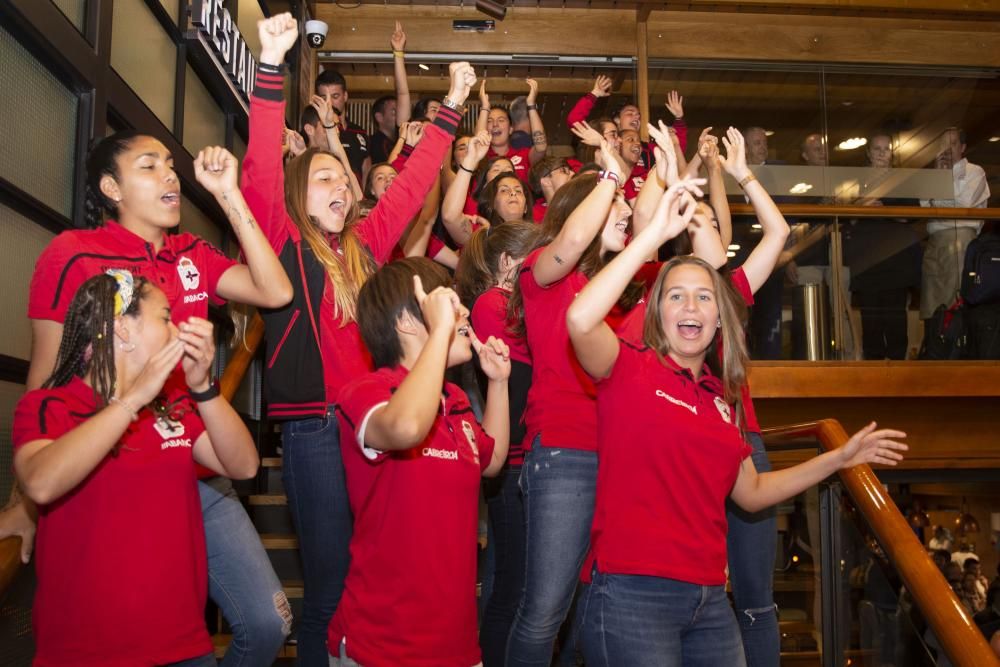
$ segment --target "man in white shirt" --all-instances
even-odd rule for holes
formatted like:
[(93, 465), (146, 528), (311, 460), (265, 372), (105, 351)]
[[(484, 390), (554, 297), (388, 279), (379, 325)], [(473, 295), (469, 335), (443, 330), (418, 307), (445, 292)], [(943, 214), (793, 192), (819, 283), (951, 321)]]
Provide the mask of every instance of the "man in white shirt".
[[(983, 220), (934, 220), (927, 223), (928, 243), (923, 256), (920, 317), (925, 320), (931, 317), (935, 309), (940, 305), (950, 306), (957, 297), (961, 283), (961, 275), (967, 245), (979, 234), (983, 224)], [(985, 172), (980, 166), (970, 163), (964, 156), (966, 149), (966, 136), (964, 131), (958, 128), (950, 128), (942, 134), (942, 147), (936, 159), (936, 168), (952, 170), (954, 183), (954, 199), (941, 200), (937, 199), (922, 200), (920, 205), (932, 207), (985, 208), (990, 195)]]

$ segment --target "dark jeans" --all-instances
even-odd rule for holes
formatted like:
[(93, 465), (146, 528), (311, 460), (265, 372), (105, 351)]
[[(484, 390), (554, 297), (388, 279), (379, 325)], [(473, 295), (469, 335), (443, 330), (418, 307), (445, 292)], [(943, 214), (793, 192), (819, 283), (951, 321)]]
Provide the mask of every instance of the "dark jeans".
[(298, 664), (310, 667), (326, 667), (330, 661), (327, 646), (327, 628), (341, 597), (350, 560), (349, 547), (353, 524), (347, 495), (344, 471), (340, 450), (339, 427), (331, 406), (326, 417), (289, 421), (282, 424), (283, 451), (282, 476), (292, 517), (299, 540), (299, 551), (303, 569), (304, 596), (302, 617), (298, 631)]
[[(777, 529), (774, 507), (751, 515), (738, 507), (731, 501), (727, 501), (728, 534), (727, 539), (729, 574), (733, 595), (734, 605), (748, 667), (778, 667), (780, 662), (780, 641), (777, 610), (773, 597), (773, 575), (776, 552)], [(771, 468), (761, 436), (756, 433), (748, 433), (748, 440), (753, 449), (752, 459), (758, 473), (769, 472)]]
[(907, 306), (908, 288), (898, 288), (876, 291), (856, 291), (855, 296), (861, 312), (862, 326), (862, 340), (864, 360), (880, 360), (884, 359), (903, 360), (907, 355)]
[(750, 317), (750, 326), (752, 354), (752, 359), (773, 360), (782, 359), (782, 301), (784, 282), (784, 270), (779, 270), (771, 275), (754, 296), (755, 300)]
[(165, 667), (216, 667), (217, 663), (213, 653), (209, 653), (198, 657), (187, 659), (166, 665)]
[(537, 437), (525, 459), (521, 477), (521, 486), (524, 497), (527, 535), (524, 591), (511, 629), (507, 647), (507, 666), (549, 667), (552, 658), (554, 641), (572, 603), (582, 565), (587, 552), (594, 509), (597, 469), (597, 452), (543, 446)]
[(519, 484), (522, 466), (506, 466), (497, 479), (485, 481), (484, 485), (495, 558), (492, 592), (487, 602), (480, 631), (480, 642), (484, 667), (503, 667), (505, 660), (507, 639), (524, 587), (526, 530), (524, 505)]
[(705, 586), (658, 577), (593, 572), (593, 582), (585, 587), (580, 601), (582, 618), (582, 645), (587, 667), (740, 667), (746, 665), (738, 627), (723, 586)]

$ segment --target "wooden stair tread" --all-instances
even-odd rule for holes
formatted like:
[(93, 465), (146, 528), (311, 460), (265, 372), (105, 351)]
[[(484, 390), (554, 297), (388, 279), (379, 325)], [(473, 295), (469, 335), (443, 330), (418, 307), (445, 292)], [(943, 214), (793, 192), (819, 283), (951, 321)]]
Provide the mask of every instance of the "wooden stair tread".
[(297, 599), (303, 597), (303, 591), (304, 589), (302, 580), (285, 580), (281, 582), (287, 597)]
[(282, 467), (282, 459), (279, 455), (279, 457), (263, 457), (261, 460), (261, 467), (268, 468), (278, 468)]
[[(225, 654), (232, 640), (232, 635), (219, 633), (212, 636), (215, 658), (222, 658)], [(295, 644), (284, 644), (276, 655), (276, 659), (287, 658), (297, 658), (297, 648)]]
[(265, 549), (297, 549), (299, 545), (296, 535), (286, 534), (263, 533), (259, 536)]
[(287, 496), (283, 494), (253, 494), (248, 497), (248, 501), (251, 506), (283, 506), (287, 505)]

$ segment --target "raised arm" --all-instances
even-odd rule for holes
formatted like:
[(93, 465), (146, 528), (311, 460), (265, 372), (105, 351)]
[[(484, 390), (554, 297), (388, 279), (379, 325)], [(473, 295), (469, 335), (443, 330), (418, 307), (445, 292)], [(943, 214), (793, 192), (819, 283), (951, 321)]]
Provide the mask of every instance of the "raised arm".
[(439, 287), (425, 294), (419, 276), (414, 276), (415, 290), (427, 328), (428, 337), (413, 367), (385, 406), (370, 414), (362, 445), (381, 451), (405, 450), (417, 446), (426, 438), (440, 409), (443, 385), (449, 349), (462, 308), (458, 295), (451, 289)]
[(708, 175), (709, 201), (715, 213), (719, 227), (718, 232), (723, 248), (728, 248), (732, 240), (732, 219), (724, 182), (722, 164), (719, 158), (718, 139), (710, 134), (712, 127), (707, 127), (701, 134), (699, 138), (698, 152), (696, 158), (704, 164)]
[(470, 336), (473, 348), (479, 359), (479, 365), (488, 381), (486, 403), (483, 414), (482, 424), (484, 431), (494, 439), (494, 448), (490, 462), (484, 470), (483, 475), (487, 477), (494, 477), (499, 473), (505, 464), (509, 447), (509, 436), (510, 426), (508, 382), (511, 371), (511, 365), (508, 347), (503, 341), (491, 336), (485, 342), (481, 342), (470, 328)]
[(410, 120), (411, 110), (411, 101), (405, 65), (405, 55), (406, 35), (401, 24), (397, 19), (394, 31), (390, 39), (390, 44), (393, 52), (394, 80), (396, 99), (397, 127)]
[(790, 231), (786, 220), (764, 188), (749, 169), (746, 163), (744, 138), (737, 129), (730, 127), (723, 141), (726, 151), (726, 158), (719, 158), (724, 169), (740, 184), (754, 208), (758, 221), (763, 229), (763, 236), (746, 261), (743, 266), (751, 291), (755, 293), (771, 275), (785, 246)]
[(489, 134), (484, 130), (475, 135), (469, 142), (467, 153), (459, 164), (459, 168), (442, 201), (441, 212), (442, 221), (449, 234), (456, 243), (462, 246), (466, 244), (474, 231), (469, 216), (463, 211), (472, 177), (478, 165), (488, 152), (490, 144)]
[[(312, 95), (310, 104), (316, 111), (322, 122), (328, 145), (329, 151), (340, 160), (342, 164), (349, 165), (349, 158), (340, 139), (339, 124), (336, 119), (336, 115), (329, 96)], [(346, 172), (356, 201), (360, 201), (364, 196), (362, 188), (353, 170), (348, 168)]]
[[(234, 479), (249, 479), (256, 474), (259, 464), (259, 458), (255, 443), (243, 420), (228, 401), (217, 393), (213, 398), (198, 402), (198, 412), (205, 426), (205, 432), (194, 442), (193, 455), (196, 461), (221, 475)], [(205, 393), (212, 387), (211, 374), (215, 353), (212, 324), (208, 320), (192, 317), (180, 324), (178, 338), (184, 346), (182, 365), (188, 387), (195, 393)]]
[(238, 240), (246, 263), (233, 265), (220, 276), (216, 290), (221, 297), (259, 307), (278, 308), (291, 301), (293, 294), (292, 286), (270, 243), (253, 215), (238, 186), (238, 162), (230, 152), (221, 147), (208, 147), (200, 151), (194, 162), (196, 180), (213, 195), (229, 221)]
[(489, 96), (486, 90), (486, 78), (481, 81), (479, 92), (480, 105), (480, 112), (476, 122), (476, 134), (487, 131), (487, 126), (488, 116), (491, 108), (490, 103)]
[(567, 127), (573, 127), (576, 123), (586, 121), (593, 109), (597, 100), (602, 97), (606, 97), (610, 95), (613, 83), (610, 77), (603, 75), (598, 75), (595, 80), (591, 92), (581, 97), (567, 115)]
[[(694, 181), (686, 181), (671, 187), (662, 198), (649, 225), (629, 243), (621, 253), (589, 281), (570, 306), (567, 313), (567, 326), (577, 359), (592, 378), (605, 378), (610, 374), (619, 353), (619, 342), (605, 318), (646, 260), (665, 242), (684, 230), (695, 212), (695, 202), (686, 188), (697, 189)], [(646, 307), (656, 307), (654, 303)]]
[(544, 127), (541, 116), (537, 108), (537, 104), (538, 84), (536, 80), (530, 78), (526, 80), (529, 86), (529, 93), (526, 98), (526, 102), (532, 138), (532, 148), (529, 154), (529, 162), (533, 164), (545, 157), (548, 146)]
[(895, 440), (905, 438), (905, 433), (889, 429), (875, 430), (877, 424), (873, 422), (852, 436), (850, 440), (840, 448), (817, 456), (799, 465), (772, 472), (758, 473), (750, 456), (742, 462), (737, 479), (730, 496), (740, 507), (749, 512), (757, 512), (794, 496), (811, 487), (839, 470), (866, 463), (872, 463), (894, 466), (904, 457), (900, 452), (908, 450), (908, 446)]
[(606, 176), (600, 178), (596, 186), (568, 217), (559, 233), (541, 252), (532, 269), (534, 279), (540, 286), (547, 286), (560, 280), (572, 272), (585, 250), (602, 229), (618, 191), (618, 185), (622, 179), (620, 168), (611, 156), (611, 150), (606, 141), (602, 141), (602, 147), (608, 172)]

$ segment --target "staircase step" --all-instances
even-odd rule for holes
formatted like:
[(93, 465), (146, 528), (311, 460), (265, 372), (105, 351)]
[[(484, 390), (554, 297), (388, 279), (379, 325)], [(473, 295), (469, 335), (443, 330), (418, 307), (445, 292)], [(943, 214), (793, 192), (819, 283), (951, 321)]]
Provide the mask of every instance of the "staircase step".
[(283, 494), (257, 494), (249, 496), (248, 501), (251, 506), (287, 506), (287, 496)]
[[(220, 633), (212, 636), (215, 658), (222, 658), (232, 640), (232, 635)], [(284, 644), (276, 657), (277, 660), (293, 658), (297, 657), (296, 644)]]
[(265, 549), (282, 550), (295, 550), (299, 548), (298, 538), (295, 535), (285, 534), (265, 533), (260, 535), (261, 541)]
[(282, 465), (282, 457), (263, 457), (261, 460), (261, 467), (268, 468), (280, 468)]
[(286, 595), (289, 599), (295, 599), (302, 598), (304, 589), (302, 580), (286, 580), (281, 583)]

